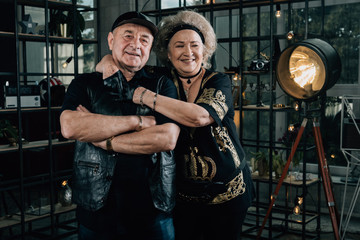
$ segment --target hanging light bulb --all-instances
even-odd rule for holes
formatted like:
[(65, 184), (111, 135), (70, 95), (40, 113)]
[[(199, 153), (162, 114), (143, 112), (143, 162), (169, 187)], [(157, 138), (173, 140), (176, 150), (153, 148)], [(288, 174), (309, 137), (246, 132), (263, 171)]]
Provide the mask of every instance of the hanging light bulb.
[(73, 57), (71, 55), (69, 58), (68, 57), (66, 61), (62, 63), (62, 66), (64, 69), (67, 68), (68, 64), (71, 62)]
[(276, 10), (275, 15), (277, 18), (281, 17), (281, 11), (280, 4), (276, 4)]

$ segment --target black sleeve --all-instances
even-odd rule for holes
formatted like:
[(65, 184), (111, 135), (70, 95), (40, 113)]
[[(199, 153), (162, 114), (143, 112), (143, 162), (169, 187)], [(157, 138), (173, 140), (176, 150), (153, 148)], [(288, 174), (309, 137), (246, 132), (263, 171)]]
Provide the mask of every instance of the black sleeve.
[(68, 110), (76, 110), (76, 107), (80, 105), (80, 104), (87, 108), (90, 112), (91, 110), (91, 104), (90, 99), (87, 92), (86, 87), (87, 86), (96, 79), (96, 75), (94, 74), (83, 74), (76, 78), (72, 80), (72, 81), (68, 87), (65, 96), (61, 111)]
[[(178, 98), (177, 90), (173, 82), (170, 78), (164, 77), (162, 86), (161, 87), (159, 93), (160, 95), (165, 96), (176, 99)], [(156, 120), (158, 124), (168, 123), (169, 122), (174, 123), (178, 125), (178, 123), (177, 122), (172, 120), (161, 114), (156, 112), (155, 114)], [(155, 108), (156, 110), (156, 106), (155, 104)]]
[(196, 104), (197, 104), (205, 108), (219, 126), (233, 103), (232, 101), (231, 82), (229, 78), (226, 74), (220, 73), (214, 73), (210, 74), (208, 78), (203, 81), (203, 86), (201, 90), (201, 96), (196, 100)]

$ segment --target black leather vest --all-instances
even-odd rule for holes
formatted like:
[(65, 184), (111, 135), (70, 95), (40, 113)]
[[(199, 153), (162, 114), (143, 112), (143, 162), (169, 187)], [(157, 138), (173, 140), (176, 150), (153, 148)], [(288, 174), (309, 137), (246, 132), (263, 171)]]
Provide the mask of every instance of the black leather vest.
[[(74, 170), (72, 187), (73, 189), (73, 201), (80, 206), (87, 210), (94, 211), (98, 210), (105, 205), (111, 185), (118, 154), (109, 152), (95, 146), (90, 143), (77, 141), (76, 142), (74, 161)], [(108, 115), (117, 115), (117, 116), (133, 114), (142, 115), (148, 115), (151, 110), (132, 103), (132, 98), (133, 92), (138, 85), (136, 80), (126, 81), (120, 72), (118, 72), (103, 81), (99, 75), (95, 73), (91, 74), (86, 74), (86, 89), (90, 102), (90, 112)], [(158, 91), (161, 87), (158, 83), (163, 81), (154, 81), (154, 76), (143, 71), (136, 76), (141, 78), (143, 83), (149, 83), (153, 86), (144, 86), (153, 91)], [(173, 201), (173, 199), (153, 199), (155, 206), (159, 205), (154, 201), (161, 201), (161, 206), (165, 202)], [(168, 196), (170, 192), (174, 192), (173, 186), (167, 186), (163, 191), (167, 192), (164, 197)], [(175, 176), (175, 171), (166, 173), (173, 179)], [(83, 74), (80, 78), (84, 78)], [(168, 208), (163, 210), (168, 211)], [(154, 193), (151, 187), (152, 193)]]

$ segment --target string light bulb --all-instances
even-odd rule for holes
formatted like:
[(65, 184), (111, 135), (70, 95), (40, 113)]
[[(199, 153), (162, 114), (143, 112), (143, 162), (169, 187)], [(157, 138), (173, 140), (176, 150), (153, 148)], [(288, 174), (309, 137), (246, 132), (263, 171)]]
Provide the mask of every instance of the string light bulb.
[(281, 17), (281, 11), (280, 4), (276, 4), (276, 10), (275, 15), (277, 18)]
[(239, 74), (237, 73), (236, 72), (233, 78), (234, 82), (235, 81), (239, 80)]
[(68, 64), (71, 62), (73, 57), (71, 55), (69, 58), (68, 57), (66, 61), (62, 63), (62, 66), (64, 69), (67, 68)]
[(287, 36), (287, 40), (292, 40), (293, 39), (295, 34), (294, 33), (293, 31), (290, 31), (288, 32), (286, 38)]
[(303, 204), (303, 199), (304, 201), (303, 196), (297, 196), (297, 203), (299, 206)]
[(294, 215), (299, 215), (301, 211), (300, 206), (298, 205), (296, 205), (293, 210)]
[(294, 106), (294, 110), (297, 111), (299, 111), (300, 106), (299, 102), (295, 102), (293, 106)]
[(295, 205), (293, 211), (294, 215), (299, 215), (301, 213), (301, 209), (300, 207), (303, 203), (304, 199), (303, 195), (298, 195), (295, 197), (294, 204)]

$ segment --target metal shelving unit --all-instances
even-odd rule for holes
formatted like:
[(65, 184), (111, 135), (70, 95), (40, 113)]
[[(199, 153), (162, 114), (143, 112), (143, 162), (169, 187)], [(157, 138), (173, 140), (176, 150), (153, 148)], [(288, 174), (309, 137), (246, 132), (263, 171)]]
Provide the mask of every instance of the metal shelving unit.
[[(5, 84), (5, 80), (17, 88), (17, 108), (0, 109), (0, 119), (11, 118), (21, 138), (25, 135), (36, 140), (29, 141), (21, 140), (14, 147), (4, 143), (0, 143), (0, 156), (3, 167), (0, 172), (0, 239), (5, 230), (9, 231), (9, 238), (25, 239), (29, 234), (35, 237), (51, 239), (59, 239), (63, 235), (74, 234), (78, 228), (68, 225), (66, 231), (58, 231), (63, 225), (74, 224), (75, 218), (64, 221), (60, 219), (60, 215), (69, 213), (76, 208), (74, 204), (70, 206), (60, 206), (57, 195), (61, 182), (70, 178), (72, 171), (72, 156), (75, 142), (63, 139), (60, 133), (59, 122), (60, 106), (51, 106), (51, 95), (49, 78), (56, 76), (67, 76), (76, 77), (79, 73), (79, 56), (77, 47), (78, 43), (77, 33), (74, 29), (73, 37), (52, 36), (48, 34), (50, 14), (51, 9), (70, 11), (74, 13), (90, 11), (96, 14), (97, 8), (77, 4), (77, 0), (67, 1), (45, 0), (5, 0), (0, 5), (6, 8), (9, 13), (10, 22), (9, 27), (0, 27), (0, 40), (5, 43), (10, 42), (8, 50), (9, 56), (14, 67), (8, 69), (0, 68), (0, 84)], [(47, 99), (47, 106), (39, 107), (21, 108), (20, 86), (29, 84), (26, 80), (28, 76), (37, 76), (48, 79)], [(43, 9), (43, 13), (45, 24), (45, 34), (33, 34), (21, 33), (18, 24), (24, 13), (25, 6)], [(70, 44), (74, 46), (73, 51), (74, 71), (70, 73), (58, 73), (54, 67), (55, 56), (53, 52), (54, 44)], [(27, 42), (37, 42), (44, 43), (44, 72), (27, 72), (26, 49)], [(45, 204), (32, 205), (38, 194), (47, 200)], [(98, 44), (97, 38), (92, 39), (82, 39), (80, 44)], [(40, 228), (35, 228), (33, 222), (43, 220), (47, 223)], [(42, 208), (45, 213), (34, 214), (29, 212), (30, 207), (34, 210)], [(40, 129), (41, 133), (37, 133), (37, 127), (31, 124), (43, 124)], [(33, 137), (34, 132), (40, 136)], [(97, 0), (93, 0), (97, 7)], [(78, 24), (76, 19), (73, 24)], [(16, 231), (11, 230), (16, 227)]]

